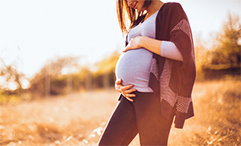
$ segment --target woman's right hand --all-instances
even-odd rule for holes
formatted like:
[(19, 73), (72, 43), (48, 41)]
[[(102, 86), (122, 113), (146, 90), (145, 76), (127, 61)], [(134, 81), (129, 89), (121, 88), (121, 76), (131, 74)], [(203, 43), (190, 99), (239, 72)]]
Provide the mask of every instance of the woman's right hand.
[(129, 85), (125, 86), (122, 85), (122, 80), (120, 79), (118, 80), (116, 80), (115, 85), (115, 89), (119, 92), (128, 100), (132, 102), (133, 102), (133, 99), (131, 98), (135, 97), (137, 96), (134, 94), (130, 94), (133, 92), (137, 90), (133, 88), (132, 89), (133, 85)]

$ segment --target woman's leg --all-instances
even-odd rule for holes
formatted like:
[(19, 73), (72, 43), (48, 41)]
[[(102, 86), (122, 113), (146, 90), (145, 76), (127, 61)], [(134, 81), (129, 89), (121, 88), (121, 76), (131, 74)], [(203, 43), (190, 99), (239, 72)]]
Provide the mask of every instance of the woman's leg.
[(98, 145), (101, 146), (105, 146), (109, 145), (113, 146), (120, 145), (128, 145), (133, 139), (137, 134), (136, 116), (135, 113), (133, 103), (129, 102), (126, 98), (122, 97), (120, 101), (110, 119), (106, 127), (100, 140)]
[(152, 93), (145, 93), (135, 92), (136, 96), (133, 103), (129, 102), (126, 98), (122, 97), (120, 102), (117, 106), (100, 140), (99, 144), (100, 146), (109, 145), (128, 145), (133, 139), (139, 132), (140, 141), (141, 145), (167, 145), (169, 133), (172, 123), (174, 112), (171, 118), (169, 119), (164, 118), (161, 114), (161, 107), (159, 98)]
[(161, 114), (161, 110), (160, 99), (158, 96), (154, 96), (154, 93), (143, 93), (137, 92), (135, 97), (134, 100), (134, 104), (136, 115), (138, 130), (140, 138), (140, 141), (141, 145), (159, 145), (157, 146), (163, 145), (167, 145), (168, 138), (170, 129), (172, 124), (174, 113), (174, 111), (172, 117), (169, 119), (164, 118)]

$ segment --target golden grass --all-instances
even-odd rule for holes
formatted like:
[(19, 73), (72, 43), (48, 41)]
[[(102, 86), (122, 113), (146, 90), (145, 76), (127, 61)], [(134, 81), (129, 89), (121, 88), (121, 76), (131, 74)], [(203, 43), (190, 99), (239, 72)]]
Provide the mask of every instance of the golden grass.
[[(240, 114), (241, 110), (241, 84), (240, 80), (222, 80), (220, 81), (213, 81), (199, 82), (195, 84), (194, 89), (193, 96), (195, 112), (195, 116), (187, 121), (183, 130), (179, 131), (175, 129), (172, 129), (172, 133), (169, 140), (171, 145), (190, 145), (195, 146), (206, 145), (210, 145), (231, 146), (240, 145), (240, 140), (241, 128), (240, 130), (241, 122), (241, 118)], [(178, 142), (177, 143), (172, 140), (176, 138)]]
[[(108, 91), (101, 91), (76, 93), (65, 97), (60, 96), (56, 98), (54, 97), (44, 99), (40, 99), (29, 102), (24, 102), (17, 104), (8, 104), (0, 106), (0, 145), (7, 146), (16, 145), (33, 146), (51, 146), (66, 145), (73, 146), (80, 145), (89, 146), (96, 145), (103, 128), (110, 116), (117, 102), (118, 93), (113, 90)], [(240, 145), (241, 121), (240, 111), (241, 93), (240, 95), (241, 84), (240, 80), (228, 80), (197, 82), (194, 87), (193, 98), (195, 113), (195, 117), (188, 120), (186, 122), (183, 130), (172, 128), (169, 140), (169, 145), (171, 146), (184, 145)], [(137, 138), (132, 142), (131, 146), (135, 146), (139, 145), (138, 138)]]

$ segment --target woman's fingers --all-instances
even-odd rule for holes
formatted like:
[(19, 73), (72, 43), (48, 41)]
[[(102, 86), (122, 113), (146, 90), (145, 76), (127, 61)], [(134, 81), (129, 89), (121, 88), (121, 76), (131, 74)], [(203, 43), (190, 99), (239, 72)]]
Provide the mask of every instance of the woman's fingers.
[(133, 99), (131, 99), (137, 96), (134, 94), (130, 94), (126, 93), (128, 94), (122, 93), (123, 96), (128, 100), (132, 102), (133, 102)]
[(137, 49), (141, 47), (140, 40), (142, 37), (143, 36), (138, 36), (136, 37), (131, 39), (130, 41), (123, 52), (127, 52), (128, 50)]
[(133, 48), (133, 44), (132, 41), (130, 42), (129, 43), (125, 48), (123, 51), (123, 52), (127, 52), (129, 50), (135, 49)]
[[(131, 99), (137, 96), (134, 94), (129, 94), (135, 91), (137, 90), (135, 89), (129, 89), (129, 87), (134, 87), (132, 85), (128, 85), (128, 86), (122, 88), (121, 93), (126, 99), (132, 102), (133, 102), (133, 99)], [(128, 89), (130, 90), (127, 90)]]
[(120, 79), (118, 80), (116, 80), (115, 84), (115, 88), (117, 91), (121, 93), (122, 80)]
[(129, 85), (125, 86), (122, 86), (121, 91), (125, 91), (133, 87), (133, 85)]
[(136, 94), (131, 94), (131, 93), (136, 91), (136, 89), (132, 88), (133, 89), (125, 90), (122, 89), (122, 93), (126, 95), (132, 97), (136, 97), (134, 95)]
[(134, 100), (128, 97), (124, 96), (125, 98), (131, 102), (134, 102)]
[(117, 79), (119, 80), (116, 80), (115, 84), (121, 85), (122, 84), (122, 80), (121, 79)]
[(133, 85), (128, 85), (126, 86), (122, 86), (120, 87), (121, 89), (120, 88), (121, 92), (122, 93), (124, 94), (127, 95), (137, 90), (133, 88), (132, 89)]
[[(130, 94), (131, 95), (130, 93), (135, 92), (137, 90), (133, 88), (129, 90), (125, 90), (124, 93), (126, 94)], [(132, 96), (133, 95), (135, 94), (132, 94)]]
[(115, 89), (119, 92), (128, 100), (132, 102), (133, 102), (133, 99), (130, 99), (137, 96), (134, 94), (130, 94), (136, 91), (137, 90), (133, 88), (133, 85), (129, 85), (125, 86), (122, 85), (122, 80), (117, 80), (115, 83)]

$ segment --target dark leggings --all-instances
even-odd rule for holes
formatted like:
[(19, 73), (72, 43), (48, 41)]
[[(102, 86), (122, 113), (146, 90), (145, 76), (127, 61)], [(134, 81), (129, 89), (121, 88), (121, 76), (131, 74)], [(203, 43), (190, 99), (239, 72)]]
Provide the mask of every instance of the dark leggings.
[(136, 96), (133, 103), (129, 101), (124, 97), (122, 96), (114, 112), (111, 117), (103, 134), (99, 142), (99, 146), (106, 146), (128, 145), (139, 132), (140, 144), (143, 145), (154, 145), (156, 146), (167, 145), (168, 138), (173, 119), (173, 114), (170, 119), (164, 118), (161, 114), (161, 107), (159, 98), (152, 93), (145, 93), (135, 92)]

